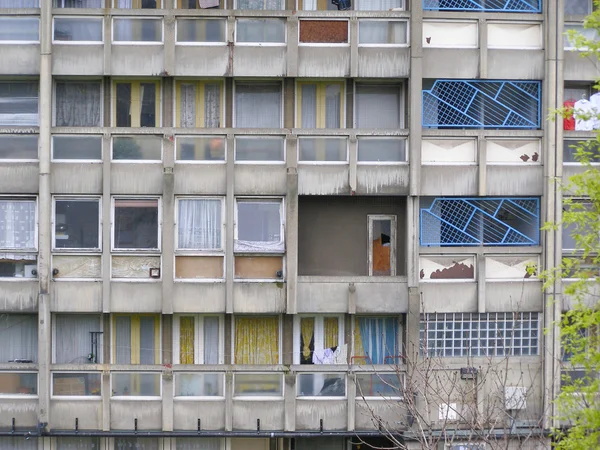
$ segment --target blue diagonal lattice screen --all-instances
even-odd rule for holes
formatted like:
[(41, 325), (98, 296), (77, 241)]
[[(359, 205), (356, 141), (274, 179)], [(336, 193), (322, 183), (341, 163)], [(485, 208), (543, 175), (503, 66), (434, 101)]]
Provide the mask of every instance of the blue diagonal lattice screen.
[(458, 11), (484, 11), (507, 12), (538, 13), (542, 11), (541, 0), (423, 0), (423, 10)]
[(490, 128), (538, 129), (540, 125), (541, 81), (506, 81), (472, 80), (436, 80), (430, 90), (424, 90), (422, 94), (423, 110), (423, 127)]
[(479, 245), (500, 246), (514, 246), (535, 245), (539, 244), (539, 199), (535, 198), (433, 198), (428, 207), (421, 207), (420, 220), (420, 243), (424, 246), (475, 246)]

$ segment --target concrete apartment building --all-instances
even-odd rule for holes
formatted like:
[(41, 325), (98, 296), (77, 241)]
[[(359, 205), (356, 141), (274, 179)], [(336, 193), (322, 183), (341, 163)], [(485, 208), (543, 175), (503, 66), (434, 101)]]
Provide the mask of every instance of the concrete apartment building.
[[(360, 441), (382, 446), (372, 412), (416, 450), (397, 391), (399, 376), (420, 353), (437, 356), (451, 374), (509, 356), (501, 410), (515, 423), (500, 425), (499, 438), (509, 439), (511, 448), (544, 448), (554, 412), (551, 401), (560, 388), (557, 335), (543, 332), (569, 305), (558, 282), (546, 294), (526, 267), (554, 268), (573, 243), (559, 232), (539, 232), (544, 221), (561, 219), (562, 199), (555, 180), (578, 172), (569, 143), (593, 137), (594, 124), (547, 121), (548, 111), (570, 100), (590, 99), (599, 64), (579, 57), (562, 30), (582, 27), (583, 17), (591, 11), (591, 0), (0, 0), (0, 449), (142, 449), (277, 450), (320, 448), (343, 450)], [(434, 429), (462, 407), (463, 398), (450, 398), (448, 404), (433, 405), (430, 417)], [(438, 449), (492, 448), (456, 431)], [(476, 394), (479, 399), (493, 396), (482, 383)], [(540, 439), (523, 441), (535, 427)]]

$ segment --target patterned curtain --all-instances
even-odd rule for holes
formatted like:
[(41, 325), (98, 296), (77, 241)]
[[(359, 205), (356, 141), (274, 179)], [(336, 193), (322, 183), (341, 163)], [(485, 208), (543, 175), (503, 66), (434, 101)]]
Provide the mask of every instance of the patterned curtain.
[(196, 84), (188, 84), (180, 83), (180, 127), (196, 127)]
[(187, 316), (183, 317), (180, 317), (180, 364), (194, 364), (194, 346), (195, 324), (195, 318), (192, 316)]
[(339, 345), (338, 339), (339, 335), (339, 326), (337, 317), (324, 317), (324, 348), (330, 348), (335, 347)]
[(35, 215), (36, 205), (35, 201), (22, 201), (0, 200), (0, 248), (9, 249), (35, 249), (35, 223), (36, 219)]
[(221, 248), (221, 201), (212, 199), (180, 199), (178, 205), (178, 248), (204, 250)]
[(279, 363), (279, 318), (275, 316), (273, 317), (236, 317), (235, 322), (235, 364), (267, 364), (271, 365)]
[(204, 105), (205, 121), (204, 126), (208, 128), (216, 128), (220, 126), (220, 97), (221, 85), (217, 83), (218, 84), (205, 84), (204, 91)]
[(314, 338), (314, 326), (315, 318), (301, 318), (300, 326), (301, 330), (302, 343), (301, 354), (301, 359), (312, 361), (310, 345)]

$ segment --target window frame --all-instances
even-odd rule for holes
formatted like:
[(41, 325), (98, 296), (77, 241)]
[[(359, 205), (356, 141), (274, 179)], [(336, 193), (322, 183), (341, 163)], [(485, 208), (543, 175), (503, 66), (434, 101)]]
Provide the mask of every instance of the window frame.
[[(118, 5), (118, 0), (106, 0), (111, 4), (112, 8), (122, 10), (135, 10), (142, 9), (159, 10), (163, 9), (163, 0), (156, 0), (157, 4), (157, 8), (143, 8), (140, 6), (133, 6), (130, 8), (120, 8), (116, 5)], [(132, 3), (136, 3), (141, 5), (141, 0), (132, 0)], [(168, 3), (168, 0), (165, 1)]]
[[(103, 46), (104, 44), (105, 33), (104, 28), (104, 17), (86, 16), (58, 15), (54, 15), (52, 21), (52, 44), (57, 45), (94, 45)], [(65, 19), (70, 20), (83, 18), (87, 20), (92, 20), (100, 22), (101, 26), (101, 40), (97, 41), (75, 41), (55, 40), (55, 19)], [(102, 89), (103, 87), (103, 83), (101, 83)]]
[[(285, 197), (269, 196), (262, 197), (258, 196), (236, 196), (234, 199), (234, 256), (238, 256), (249, 255), (254, 256), (259, 254), (276, 255), (285, 255), (286, 237), (285, 231), (286, 225), (286, 220), (285, 213), (286, 215)], [(279, 202), (280, 206), (280, 233), (281, 239), (280, 241), (284, 247), (282, 251), (259, 251), (251, 252), (235, 251), (235, 243), (238, 239), (239, 233), (238, 204), (240, 200), (243, 202), (273, 202), (271, 203)]]
[(30, 399), (39, 398), (39, 385), (40, 387), (39, 375), (37, 371), (34, 371), (25, 369), (23, 370), (4, 370), (0, 371), (0, 375), (5, 374), (36, 374), (36, 394), (16, 394), (0, 393), (0, 398), (5, 399)]
[(12, 45), (35, 44), (40, 44), (41, 25), (41, 21), (39, 16), (31, 16), (21, 15), (17, 16), (7, 15), (5, 16), (0, 16), (0, 18), (5, 19), (14, 18), (12, 19), (17, 19), (21, 18), (26, 19), (37, 19), (38, 25), (38, 40), (0, 40), (0, 44), (5, 45)]
[[(112, 134), (110, 141), (110, 162), (117, 164), (153, 164), (162, 163), (164, 156), (164, 148), (162, 136), (159, 136), (151, 134), (126, 134), (120, 135)], [(161, 154), (160, 159), (114, 159), (113, 151), (114, 147), (114, 142), (115, 138), (121, 138), (123, 137), (136, 138), (140, 137), (141, 138), (152, 137), (160, 142), (160, 146)]]
[[(358, 134), (356, 137), (357, 143), (356, 145), (357, 157), (356, 165), (361, 166), (407, 166), (410, 161), (409, 139), (407, 135), (387, 135), (383, 136), (363, 135)], [(359, 148), (361, 140), (371, 141), (382, 140), (391, 140), (404, 141), (404, 148), (405, 158), (401, 161), (363, 161), (359, 159)]]
[[(234, 26), (234, 42), (235, 46), (250, 47), (284, 47), (288, 45), (287, 30), (287, 25), (285, 18), (269, 16), (265, 17), (250, 16), (242, 17), (240, 16), (236, 18)], [(238, 25), (240, 20), (244, 21), (249, 20), (268, 20), (275, 23), (276, 21), (283, 24), (283, 42), (245, 41), (238, 41)], [(274, 11), (272, 10), (257, 10), (260, 11)]]
[[(177, 17), (175, 27), (175, 45), (188, 46), (227, 46), (228, 29), (228, 25), (227, 20), (223, 17), (219, 17), (203, 16), (201, 17)], [(178, 41), (178, 35), (179, 25), (180, 21), (193, 21), (195, 20), (215, 20), (220, 21), (224, 24), (224, 28), (225, 40), (216, 42), (204, 41)], [(185, 8), (177, 8), (180, 10), (187, 11), (191, 9)], [(204, 8), (199, 8), (197, 9), (201, 10)], [(221, 9), (220, 7), (214, 9)]]
[(15, 253), (34, 254), (36, 255), (36, 266), (38, 263), (37, 259), (39, 248), (39, 207), (38, 196), (16, 195), (0, 195), (0, 201), (30, 201), (34, 202), (35, 219), (34, 228), (34, 247), (26, 249), (12, 248), (4, 248), (0, 246), (0, 252), (4, 253), (5, 252)]
[[(349, 376), (352, 376), (347, 372), (303, 372), (297, 372), (297, 379), (295, 393), (296, 402), (306, 400), (319, 402), (322, 401), (328, 401), (343, 400), (348, 398), (348, 386), (350, 383)], [(300, 380), (303, 375), (322, 376), (333, 375), (344, 380), (344, 395), (340, 396), (330, 395), (326, 396), (316, 395), (301, 395), (299, 391), (301, 388), (301, 384)]]
[[(234, 157), (234, 164), (251, 165), (285, 165), (287, 158), (286, 150), (287, 144), (287, 140), (285, 135), (258, 135), (254, 134), (248, 135), (236, 134), (234, 140), (234, 149), (233, 153)], [(283, 151), (282, 149), (283, 158), (280, 160), (237, 160), (237, 145), (238, 139), (248, 139), (250, 140), (254, 138), (258, 138), (266, 140), (274, 140), (283, 141)]]
[[(382, 364), (375, 364), (367, 360), (371, 358), (366, 355), (356, 355), (355, 353), (356, 349), (354, 343), (356, 339), (356, 332), (357, 322), (360, 318), (381, 319), (395, 319), (397, 331), (396, 342), (398, 354), (393, 356), (394, 359), (404, 359), (404, 348), (406, 325), (405, 326), (406, 314), (358, 314), (354, 315), (350, 323), (352, 347), (352, 352), (350, 356), (351, 361), (350, 365), (356, 365), (355, 359), (364, 360), (364, 365), (377, 366)], [(384, 365), (388, 366), (390, 364), (385, 362), (386, 357), (384, 356)]]
[[(141, 342), (141, 324), (140, 319), (143, 317), (150, 317), (154, 319), (155, 334), (154, 339), (154, 343), (155, 347), (154, 352), (155, 365), (160, 365), (162, 360), (162, 319), (161, 314), (149, 313), (114, 313), (110, 315), (110, 344), (111, 348), (110, 355), (110, 364), (117, 365), (134, 365), (138, 366), (143, 365), (138, 362), (132, 362), (140, 360)], [(130, 321), (130, 342), (132, 346), (129, 349), (131, 362), (128, 364), (121, 364), (116, 362), (117, 358), (117, 332), (116, 317), (129, 317)], [(134, 333), (137, 333), (137, 340), (140, 341), (140, 346), (136, 349), (133, 345), (133, 340)], [(135, 350), (138, 354), (133, 354)], [(111, 394), (112, 392), (112, 382), (111, 384)], [(106, 338), (105, 341), (104, 345), (106, 345)]]
[[(162, 222), (163, 224), (162, 215), (163, 214), (162, 207), (162, 196), (135, 196), (113, 195), (111, 198), (111, 209), (110, 213), (111, 221), (110, 225), (111, 227), (111, 254), (126, 254), (137, 253), (146, 254), (150, 253), (157, 254), (161, 253), (162, 247)], [(131, 249), (115, 248), (115, 224), (116, 220), (115, 207), (115, 200), (157, 200), (157, 248), (147, 249), (138, 249), (140, 248)]]
[(203, 340), (204, 326), (204, 319), (207, 317), (218, 317), (218, 335), (219, 339), (218, 352), (218, 365), (225, 364), (225, 357), (224, 353), (225, 347), (224, 339), (225, 335), (224, 328), (224, 317), (222, 314), (202, 313), (180, 313), (174, 315), (173, 328), (173, 364), (181, 365), (180, 354), (180, 319), (183, 317), (194, 317), (194, 365), (205, 365), (204, 358), (204, 344)]
[[(128, 370), (124, 371), (110, 371), (110, 399), (119, 401), (120, 400), (128, 401), (153, 400), (160, 400), (163, 394), (162, 387), (162, 380), (160, 372), (150, 371), (135, 371)], [(158, 396), (154, 395), (150, 396), (136, 395), (126, 396), (113, 394), (113, 377), (115, 374), (132, 375), (144, 375), (149, 374), (157, 376), (157, 381), (159, 392)]]
[[(569, 150), (573, 145), (578, 145), (582, 143), (588, 143), (595, 140), (594, 138), (584, 137), (579, 138), (577, 137), (573, 137), (565, 133), (562, 140), (563, 150), (563, 159), (562, 164), (567, 166), (574, 167), (582, 167), (582, 163), (575, 161), (565, 161), (564, 156), (565, 152), (569, 152), (575, 154)], [(600, 144), (598, 147), (598, 158), (591, 158), (589, 162), (590, 166), (596, 166), (600, 165)], [(565, 141), (575, 141), (575, 144), (564, 145), (568, 142)]]
[(293, 364), (308, 368), (318, 366), (314, 364), (305, 364), (301, 365), (299, 349), (301, 341), (301, 319), (312, 318), (314, 319), (314, 328), (313, 337), (315, 341), (314, 345), (317, 346), (317, 340), (321, 343), (324, 349), (324, 318), (334, 318), (338, 319), (338, 347), (345, 345), (349, 346), (345, 338), (345, 322), (343, 314), (298, 314), (293, 316)]
[(96, 400), (102, 398), (102, 393), (95, 395), (60, 395), (55, 394), (54, 389), (54, 379), (56, 374), (71, 374), (75, 375), (80, 374), (82, 375), (87, 374), (94, 374), (100, 376), (100, 385), (102, 390), (102, 373), (97, 371), (87, 370), (82, 371), (51, 371), (50, 396), (51, 399), (77, 400)]
[[(75, 128), (79, 129), (88, 128), (102, 128), (104, 124), (104, 84), (101, 79), (84, 77), (83, 79), (74, 79), (70, 78), (62, 79), (63, 78), (53, 79), (52, 87), (52, 128)], [(85, 125), (83, 126), (56, 126), (57, 110), (57, 98), (56, 89), (58, 83), (83, 83), (90, 83), (94, 82), (100, 85), (100, 103), (99, 101), (100, 110), (99, 114), (100, 118), (100, 125), (90, 126)]]
[[(197, 371), (193, 372), (187, 371), (178, 371), (174, 373), (173, 390), (173, 398), (175, 402), (180, 401), (195, 401), (199, 400), (206, 401), (214, 401), (212, 400), (220, 401), (224, 400), (226, 396), (226, 389), (225, 372), (201, 372)], [(177, 395), (177, 378), (182, 375), (214, 375), (220, 377), (223, 388), (223, 395), (191, 395), (187, 396), (183, 395)]]
[[(354, 130), (360, 130), (357, 124), (358, 120), (358, 98), (357, 91), (360, 86), (377, 87), (397, 87), (399, 90), (399, 117), (400, 123), (400, 127), (376, 129), (381, 131), (388, 130), (407, 130), (407, 116), (406, 118), (407, 107), (406, 103), (407, 99), (407, 84), (405, 79), (401, 79), (393, 82), (379, 82), (355, 80), (352, 87), (353, 89), (353, 112), (352, 125)], [(366, 130), (370, 128), (362, 128)]]
[[(393, 277), (397, 276), (396, 271), (397, 268), (396, 251), (398, 243), (397, 240), (397, 215), (387, 214), (367, 214), (367, 263), (369, 267), (369, 277)], [(382, 221), (385, 220), (391, 220), (390, 253), (390, 275), (373, 275), (373, 221)]]
[[(256, 86), (263, 85), (278, 85), (279, 89), (280, 102), (281, 104), (279, 113), (280, 117), (279, 124), (276, 128), (278, 129), (283, 128), (285, 103), (283, 84), (283, 80), (280, 78), (276, 78), (272, 79), (246, 80), (234, 80), (232, 92), (232, 128), (240, 128), (236, 120), (236, 115), (238, 107), (237, 92), (237, 88), (238, 84)], [(263, 128), (252, 127), (253, 130)]]
[[(183, 8), (180, 6), (182, 0), (172, 0), (175, 9), (184, 10), (188, 10), (191, 8)], [(218, 7), (200, 8), (195, 8), (195, 10), (210, 9), (208, 8), (219, 9), (223, 9), (223, 0), (218, 0), (219, 5)]]
[[(374, 18), (366, 17), (364, 18), (359, 18), (358, 23), (358, 31), (357, 35), (358, 47), (373, 48), (410, 48), (410, 21), (406, 19), (402, 18)], [(404, 22), (406, 25), (406, 43), (360, 43), (360, 30), (361, 22)]]
[[(4, 124), (0, 122), (0, 127), (7, 127), (21, 129), (29, 129), (34, 128), (39, 129), (40, 125), (40, 81), (39, 76), (37, 79), (35, 78), (13, 79), (9, 80), (0, 80), (0, 85), (7, 85), (26, 84), (35, 85), (36, 93), (35, 100), (37, 104), (37, 109), (35, 113), (35, 124)], [(4, 97), (0, 96), (0, 99), (5, 98), (15, 98), (13, 97)], [(35, 132), (37, 133), (39, 139), (39, 132)]]
[[(351, 46), (350, 25), (350, 18), (336, 18), (332, 16), (323, 18), (309, 16), (305, 17), (299, 18), (298, 23), (297, 38), (298, 46), (317, 47), (342, 47), (342, 48)], [(319, 21), (328, 22), (338, 21), (345, 22), (347, 26), (346, 36), (347, 38), (347, 42), (339, 43), (313, 42), (303, 42), (301, 39), (301, 23), (303, 20), (313, 22)]]
[[(110, 121), (111, 127), (124, 128), (162, 128), (162, 85), (161, 80), (156, 78), (140, 79), (131, 79), (117, 78), (111, 80), (111, 119)], [(135, 116), (130, 113), (131, 123), (131, 127), (117, 127), (117, 84), (130, 84), (131, 92), (130, 106), (137, 101), (140, 106), (140, 114)], [(155, 85), (155, 123), (154, 127), (141, 127), (141, 84), (151, 84)], [(112, 151), (111, 156), (112, 159)]]
[[(174, 240), (174, 255), (192, 256), (194, 255), (205, 256), (225, 256), (225, 236), (226, 232), (225, 228), (226, 218), (226, 204), (225, 197), (221, 196), (175, 196), (174, 221), (174, 231), (175, 235)], [(220, 235), (221, 247), (218, 249), (191, 249), (179, 247), (179, 237), (178, 226), (179, 208), (180, 200), (219, 200), (221, 204), (221, 220)]]
[(255, 9), (248, 10), (240, 9), (238, 6), (238, 1), (240, 0), (234, 0), (234, 2), (233, 9), (239, 11), (281, 11), (285, 10), (285, 4), (284, 0), (278, 0), (280, 3), (280, 9), (272, 9), (274, 10), (268, 9), (259, 9), (253, 10)]
[[(297, 137), (297, 161), (299, 165), (344, 165), (349, 165), (349, 136), (336, 136), (326, 135), (322, 136), (310, 135), (303, 135)], [(301, 146), (300, 141), (304, 139), (318, 139), (325, 140), (330, 139), (345, 140), (345, 159), (341, 160), (334, 161), (322, 160), (305, 160), (301, 159)]]
[[(406, 389), (406, 373), (400, 372), (399, 371), (391, 372), (380, 371), (376, 372), (361, 372), (355, 372), (356, 377), (363, 375), (367, 375), (371, 376), (380, 377), (388, 375), (398, 376), (402, 377), (400, 390), (402, 391), (401, 395), (364, 395), (359, 393), (360, 388), (358, 388), (358, 381), (354, 380), (357, 386), (356, 397), (358, 399), (363, 399), (370, 401), (383, 401), (396, 400), (401, 401), (404, 397), (404, 392)], [(383, 378), (381, 382), (386, 383)]]
[[(226, 135), (209, 135), (205, 134), (201, 135), (183, 134), (179, 134), (175, 136), (175, 147), (174, 164), (215, 164), (222, 165), (226, 164), (227, 160), (227, 154), (228, 140)], [(221, 160), (191, 159), (178, 159), (177, 156), (177, 141), (181, 138), (206, 138), (204, 139), (217, 138), (222, 139), (224, 143), (224, 158)]]
[[(236, 322), (236, 317), (272, 318), (276, 316), (278, 323), (278, 340), (277, 344), (278, 348), (278, 361), (276, 365), (280, 365), (282, 363), (283, 357), (282, 353), (283, 349), (282, 345), (283, 341), (283, 326), (281, 314), (275, 313), (277, 314), (233, 314), (231, 322), (231, 329), (230, 333), (231, 337), (230, 348), (230, 358), (229, 364), (235, 364), (241, 367), (247, 366), (243, 364), (237, 364), (235, 363), (236, 351), (235, 344)], [(250, 397), (255, 399), (259, 397)]]
[(316, 104), (315, 116), (316, 120), (316, 127), (306, 129), (315, 130), (331, 130), (346, 129), (346, 111), (347, 83), (345, 79), (302, 79), (295, 82), (295, 98), (296, 106), (294, 110), (294, 121), (297, 128), (302, 129), (301, 125), (302, 121), (302, 86), (307, 85), (315, 85), (316, 89), (315, 94), (318, 102), (319, 98), (324, 99), (327, 86), (332, 85), (336, 85), (340, 86), (340, 128), (326, 128), (325, 124), (327, 112), (326, 108), (322, 101)]
[(578, 22), (568, 21), (565, 19), (563, 26), (563, 31), (562, 35), (563, 39), (563, 43), (562, 47), (564, 52), (584, 52), (590, 50), (586, 47), (579, 48), (574, 46), (572, 42), (568, 38), (567, 32), (571, 29), (575, 29), (578, 34), (582, 34), (586, 30), (593, 30), (596, 35), (597, 40), (600, 36), (598, 30), (586, 29), (582, 23)]
[[(103, 162), (103, 150), (102, 135), (98, 134), (56, 134), (53, 133), (50, 145), (51, 147), (51, 161), (61, 163), (82, 163), (97, 164)], [(100, 147), (101, 154), (99, 159), (65, 159), (55, 158), (54, 153), (54, 137), (95, 137), (100, 139), (101, 146)]]
[[(141, 45), (145, 46), (152, 45), (156, 46), (160, 45), (164, 45), (165, 38), (164, 34), (164, 20), (160, 17), (153, 16), (149, 17), (127, 16), (113, 16), (111, 23), (111, 45), (125, 45), (136, 46)], [(130, 40), (127, 41), (115, 39), (115, 21), (119, 20), (151, 20), (156, 22), (160, 21), (161, 26), (160, 27), (161, 37), (159, 41)], [(120, 10), (129, 10), (133, 11), (138, 9), (130, 8), (116, 8)], [(161, 9), (157, 8), (152, 10), (157, 11)]]
[(27, 134), (9, 133), (0, 135), (6, 137), (6, 136), (11, 137), (19, 137), (28, 136), (26, 137), (34, 136), (37, 141), (36, 147), (38, 147), (37, 151), (38, 155), (35, 159), (18, 159), (12, 158), (0, 159), (0, 163), (14, 163), (35, 162), (39, 162), (39, 133), (33, 134)]
[[(52, 313), (51, 328), (52, 345), (51, 348), (51, 358), (52, 364), (67, 364), (65, 363), (56, 363), (56, 347), (58, 342), (57, 338), (56, 319), (57, 315), (63, 316), (68, 315), (80, 315), (78, 314), (73, 314), (58, 312), (56, 313)], [(88, 316), (92, 315), (96, 315), (99, 322), (99, 327), (102, 334), (102, 339), (104, 342), (104, 322), (101, 314), (96, 314), (91, 312), (87, 312), (83, 314)], [(106, 343), (102, 342), (103, 346)], [(104, 358), (102, 354), (102, 361)], [(97, 343), (100, 345), (100, 342)]]
[[(225, 84), (222, 78), (185, 79), (177, 78), (173, 84), (173, 106), (174, 110), (173, 119), (173, 128), (186, 129), (200, 128), (209, 129), (213, 127), (206, 127), (200, 123), (204, 123), (205, 89), (205, 84), (219, 84), (220, 90), (220, 101), (219, 106), (220, 110), (219, 119), (220, 126), (216, 128), (225, 128), (225, 117), (226, 101)], [(196, 111), (196, 122), (195, 127), (183, 127), (180, 125), (181, 113), (181, 84), (193, 84), (196, 89), (195, 101)]]
[[(60, 195), (55, 195), (52, 199), (51, 233), (52, 244), (51, 251), (58, 253), (102, 253), (102, 237), (103, 233), (102, 226), (102, 196), (82, 196)], [(93, 248), (61, 248), (56, 246), (56, 229), (55, 225), (57, 220), (56, 217), (56, 205), (57, 201), (93, 201), (91, 200), (98, 202), (98, 246)]]

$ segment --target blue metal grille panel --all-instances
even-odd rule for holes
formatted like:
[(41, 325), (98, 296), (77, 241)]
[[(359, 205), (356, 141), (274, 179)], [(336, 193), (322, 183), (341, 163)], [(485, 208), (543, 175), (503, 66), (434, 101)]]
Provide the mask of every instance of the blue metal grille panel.
[(540, 129), (541, 81), (504, 81), (470, 80), (436, 80), (431, 89), (423, 91), (422, 96), (423, 109), (422, 126), (427, 127), (488, 128)]
[(448, 11), (460, 11), (505, 12), (538, 13), (542, 12), (542, 0), (423, 0), (423, 10)]
[(539, 215), (539, 198), (492, 198), (480, 197), (478, 198), (435, 198), (428, 207), (421, 208), (420, 217), (420, 242), (422, 246), (517, 246), (538, 245), (540, 224)]

